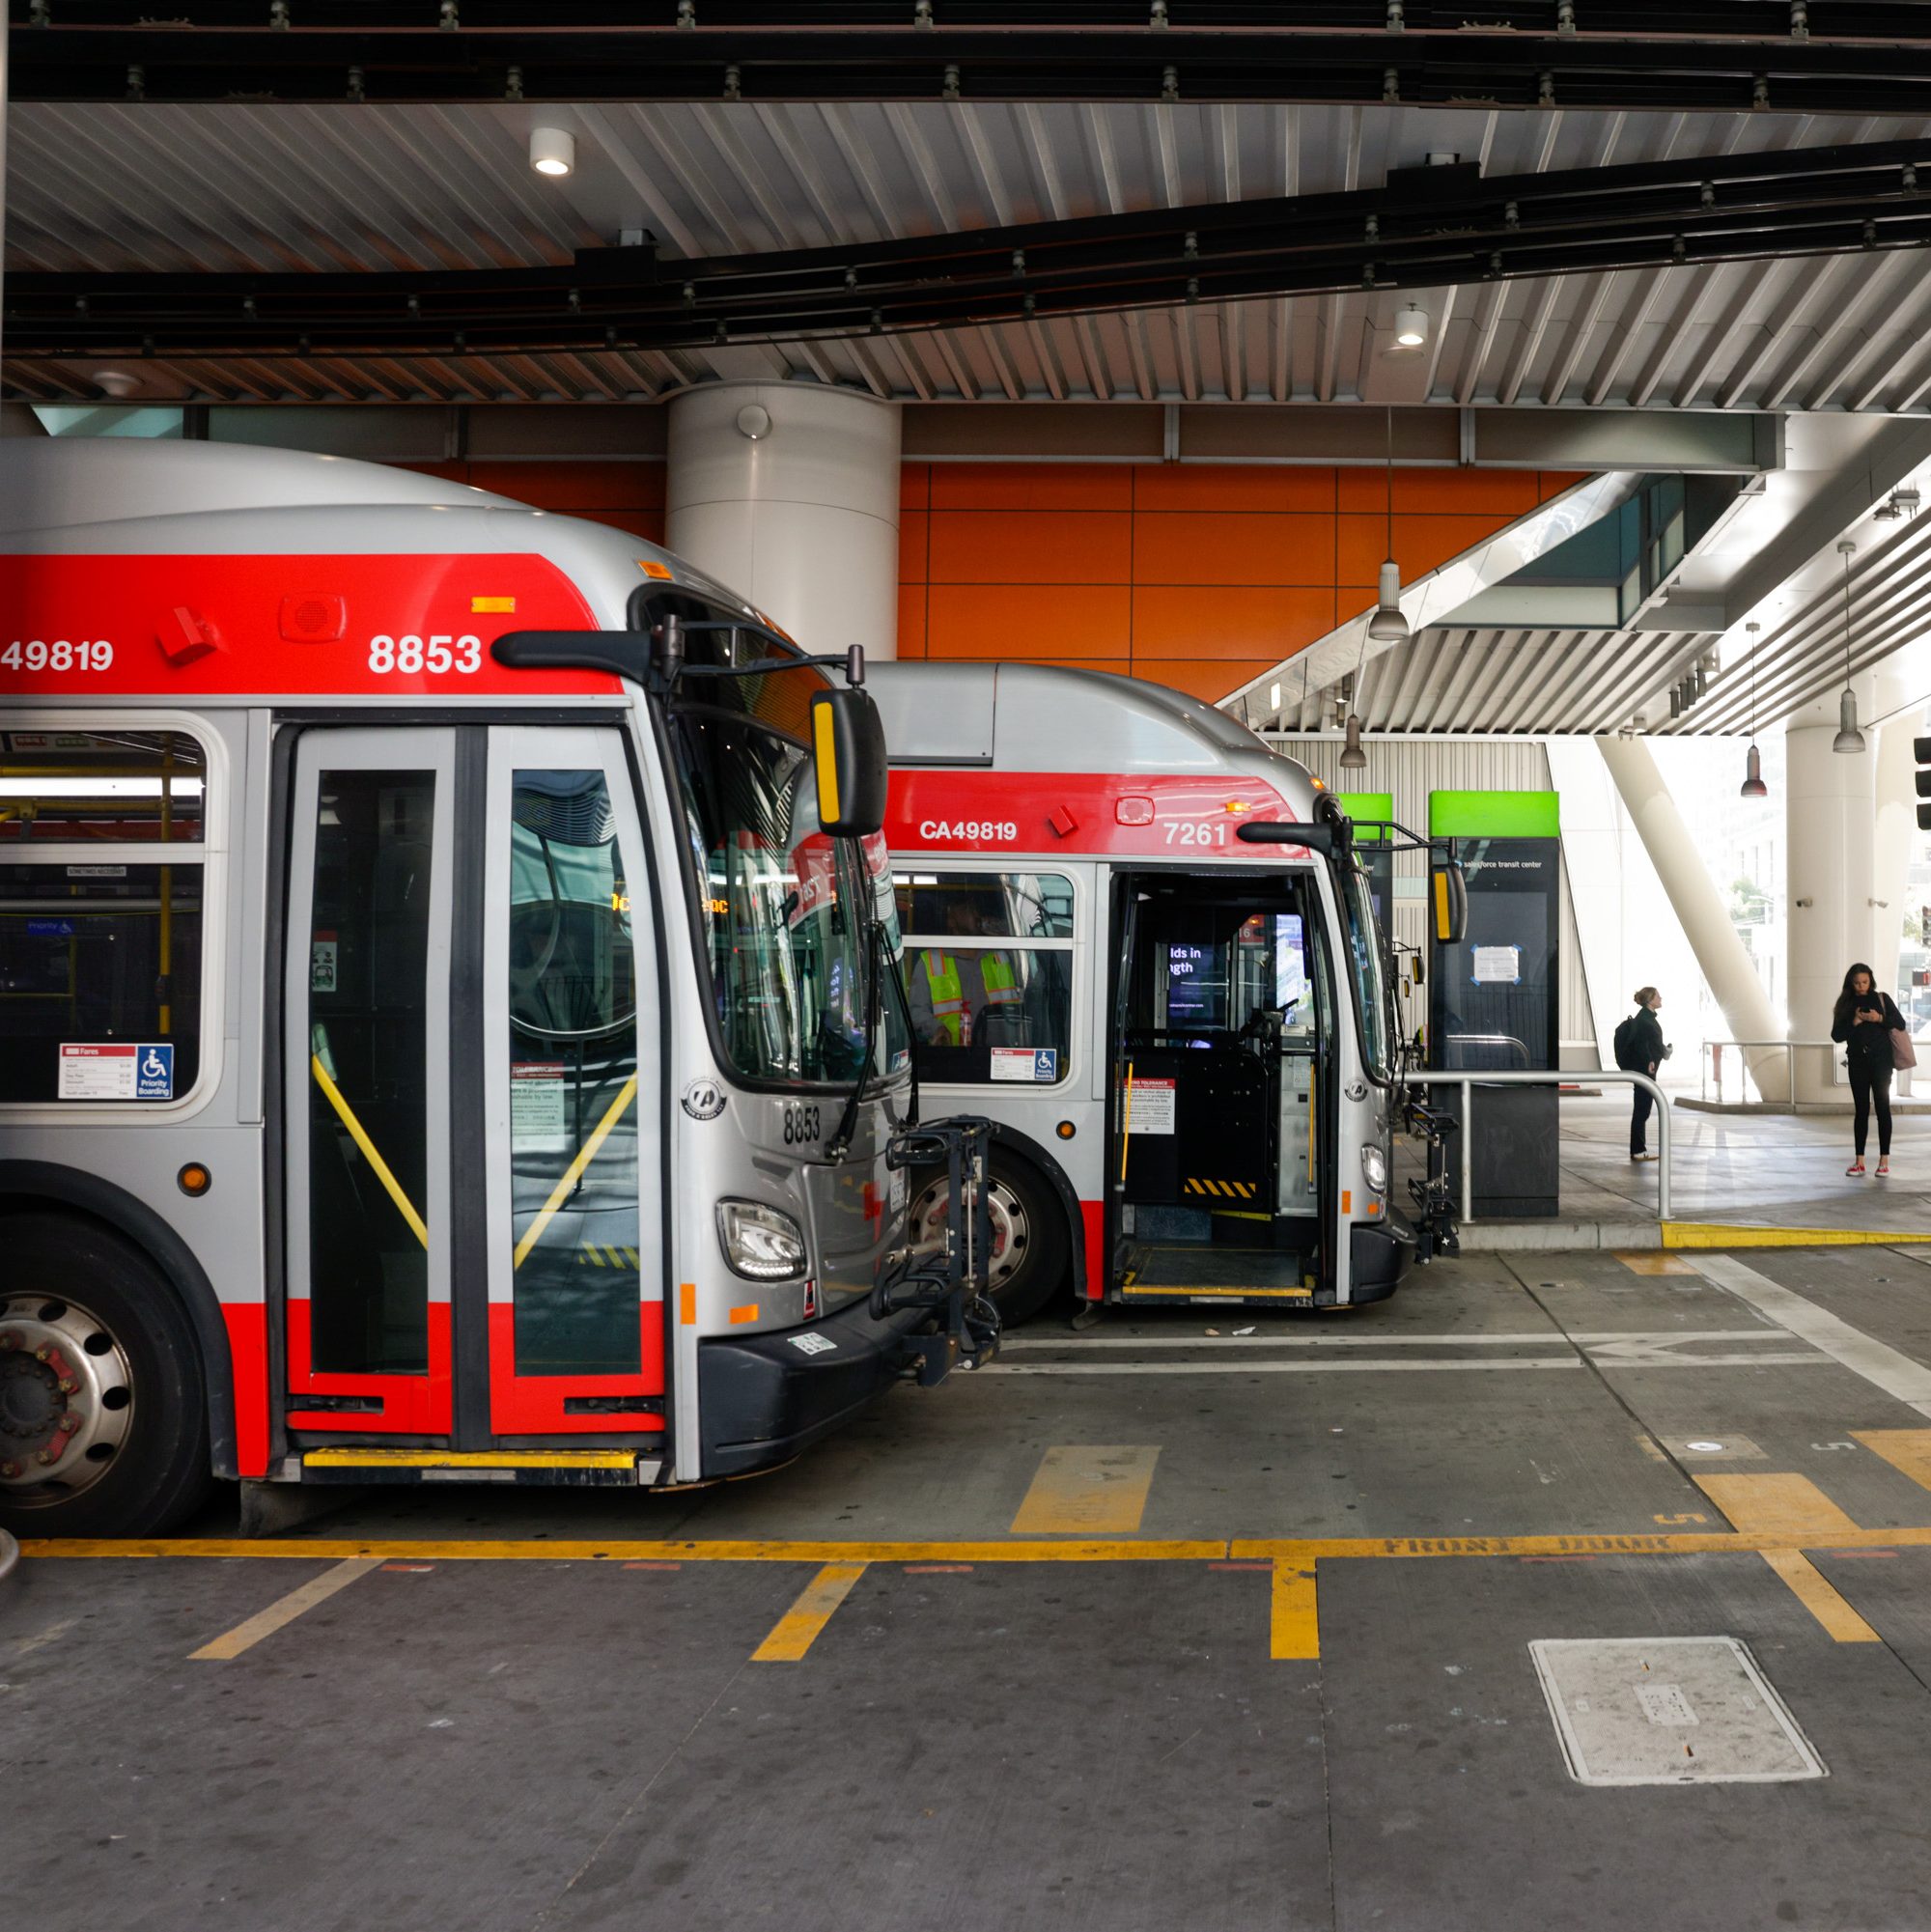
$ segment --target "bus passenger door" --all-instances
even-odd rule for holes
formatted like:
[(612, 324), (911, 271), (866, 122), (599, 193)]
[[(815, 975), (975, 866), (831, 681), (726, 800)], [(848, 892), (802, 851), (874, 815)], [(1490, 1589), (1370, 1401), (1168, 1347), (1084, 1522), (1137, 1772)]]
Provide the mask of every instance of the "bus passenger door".
[(487, 1300), (487, 1427), (490, 1438), (664, 1438), (665, 1339), (663, 1219), (667, 1149), (662, 1087), (658, 921), (623, 736), (617, 728), (498, 727), (490, 731), (482, 911), (481, 1090)]
[(452, 1428), (450, 1032), (451, 921), (457, 734), (449, 730), (322, 730), (301, 734), (294, 755), (282, 1071), (286, 1220), (284, 1337), (291, 1429), (445, 1438)]

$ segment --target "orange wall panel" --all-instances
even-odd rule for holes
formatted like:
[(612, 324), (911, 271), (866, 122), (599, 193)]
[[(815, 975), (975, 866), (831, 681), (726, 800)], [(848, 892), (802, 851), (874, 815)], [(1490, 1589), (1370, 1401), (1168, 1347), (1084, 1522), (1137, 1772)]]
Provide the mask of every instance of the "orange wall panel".
[(1136, 513), (1189, 512), (1257, 512), (1331, 514), (1336, 508), (1336, 472), (1332, 468), (1252, 465), (1161, 464), (1140, 466), (1134, 473), (1133, 507)]
[[(1077, 664), (1128, 672), (1215, 702), (1373, 603), (1380, 565), (1386, 554), (1386, 474), (1373, 467), (929, 462), (903, 465), (900, 563), (903, 655)], [(1580, 479), (1550, 471), (1397, 470), (1393, 476), (1395, 555), (1409, 580), (1480, 543)]]
[(963, 585), (935, 583), (929, 590), (927, 652), (932, 658), (1119, 658), (1130, 656), (1131, 592), (1123, 585), (1043, 586), (1000, 584)]
[(1332, 587), (1189, 587), (1141, 585), (1133, 594), (1133, 647), (1135, 656), (1211, 659), (1244, 658), (1263, 654), (1274, 662), (1301, 649), (1331, 630), (1336, 622), (1336, 594)]
[(993, 462), (952, 463), (931, 463), (931, 507), (935, 510), (1131, 511), (1133, 505), (1134, 469), (1123, 464)]
[(899, 580), (903, 583), (923, 583), (929, 580), (929, 515), (921, 510), (901, 508), (899, 529)]
[(626, 461), (547, 462), (478, 460), (469, 464), (468, 482), (536, 507), (575, 514), (590, 514), (601, 509), (661, 509), (665, 501), (665, 464), (657, 462)]
[(1333, 580), (1335, 528), (1333, 517), (1309, 514), (1258, 514), (1165, 513), (1134, 516), (1132, 564), (1135, 583), (1209, 585), (1330, 585)]
[(923, 658), (927, 653), (926, 631), (928, 588), (924, 583), (901, 583), (898, 594), (897, 616), (897, 656), (901, 658)]
[(1133, 518), (1129, 513), (1068, 511), (1048, 515), (1035, 512), (934, 510), (931, 514), (931, 582), (940, 583), (1075, 584), (1125, 584), (1130, 580)]

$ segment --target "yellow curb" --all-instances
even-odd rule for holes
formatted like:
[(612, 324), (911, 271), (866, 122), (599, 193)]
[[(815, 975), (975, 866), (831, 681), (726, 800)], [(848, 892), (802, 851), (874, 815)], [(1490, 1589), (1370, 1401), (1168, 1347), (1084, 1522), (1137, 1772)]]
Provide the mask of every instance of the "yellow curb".
[(1767, 1227), (1744, 1224), (1697, 1223), (1671, 1221), (1662, 1223), (1662, 1244), (1665, 1248), (1704, 1249), (1742, 1247), (1798, 1247), (1850, 1246), (1899, 1246), (1931, 1244), (1931, 1233), (1896, 1230)]

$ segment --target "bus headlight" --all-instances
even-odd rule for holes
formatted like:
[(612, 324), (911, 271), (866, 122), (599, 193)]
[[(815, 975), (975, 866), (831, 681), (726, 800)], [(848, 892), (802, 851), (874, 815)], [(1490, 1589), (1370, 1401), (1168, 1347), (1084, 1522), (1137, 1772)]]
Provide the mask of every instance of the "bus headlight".
[(1363, 1145), (1360, 1150), (1362, 1175), (1368, 1189), (1378, 1194), (1385, 1192), (1387, 1175), (1385, 1157), (1382, 1148), (1376, 1145)]
[(717, 1226), (724, 1255), (733, 1272), (751, 1280), (773, 1282), (794, 1278), (806, 1271), (806, 1246), (802, 1229), (792, 1217), (761, 1203), (727, 1199), (717, 1205)]

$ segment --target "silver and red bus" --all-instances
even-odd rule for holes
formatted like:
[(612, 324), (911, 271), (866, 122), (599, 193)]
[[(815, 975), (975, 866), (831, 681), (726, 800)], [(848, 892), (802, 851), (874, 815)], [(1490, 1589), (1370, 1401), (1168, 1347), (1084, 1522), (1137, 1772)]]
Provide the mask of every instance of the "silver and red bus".
[(970, 1222), (918, 1255), (908, 1238), (908, 1160), (953, 1160), (970, 1197), (968, 1131), (915, 1133), (876, 712), (731, 592), (646, 542), (406, 471), (266, 450), (48, 440), (9, 442), (0, 498), (0, 1521), (42, 1534), (155, 1532), (184, 1518), (214, 1475), (254, 1481), (706, 1482), (780, 1464), (905, 1375), (931, 1381), (991, 1341), (962, 1287)]
[[(1364, 873), (1336, 802), (1309, 773), (1219, 711), (1161, 686), (1105, 674), (1017, 663), (899, 664), (874, 674), (893, 765), (888, 816), (912, 1023), (924, 1089), (993, 1119), (993, 1294), (1009, 1323), (1038, 1310), (1068, 1274), (1087, 1303), (1349, 1306), (1390, 1294), (1412, 1251), (1412, 1235), (1390, 1201), (1392, 1137), (1403, 1097), (1385, 945)], [(943, 1217), (946, 1188), (936, 1178), (919, 1189), (914, 1218)]]

